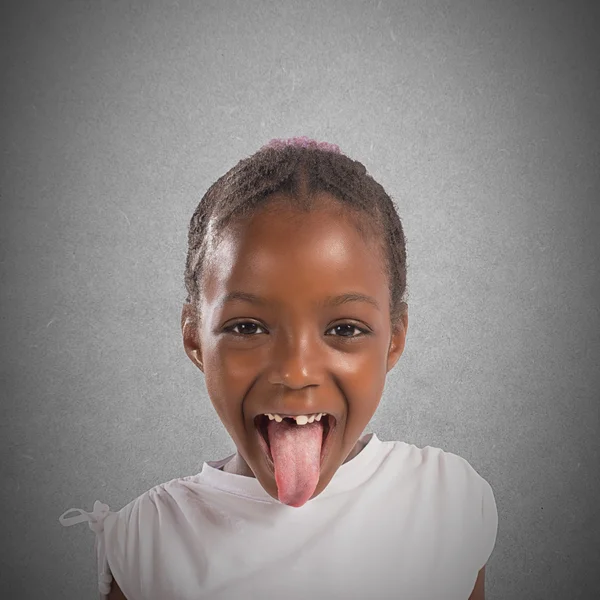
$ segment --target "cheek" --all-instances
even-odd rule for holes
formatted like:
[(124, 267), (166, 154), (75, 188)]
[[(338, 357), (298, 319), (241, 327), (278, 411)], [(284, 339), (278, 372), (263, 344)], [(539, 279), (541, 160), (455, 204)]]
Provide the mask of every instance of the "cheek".
[(345, 380), (352, 385), (354, 390), (361, 396), (369, 395), (370, 392), (376, 389), (385, 381), (386, 367), (385, 359), (379, 348), (372, 345), (358, 352), (341, 354), (334, 357), (330, 367), (332, 371), (341, 379)]
[(353, 370), (348, 370), (340, 380), (348, 395), (349, 407), (349, 425), (360, 428), (366, 426), (377, 409), (381, 399), (385, 385), (386, 375), (385, 364), (382, 365), (382, 359), (372, 354), (352, 364)]
[(241, 381), (245, 379), (251, 371), (255, 371), (256, 367), (256, 359), (252, 357), (252, 353), (239, 348), (231, 347), (223, 337), (222, 339), (218, 339), (207, 348), (205, 366), (206, 364), (205, 375), (208, 384), (209, 380), (213, 386), (218, 386), (235, 387), (236, 381)]
[(221, 420), (227, 422), (239, 419), (241, 412), (240, 399), (244, 397), (256, 376), (256, 367), (249, 364), (249, 360), (240, 353), (228, 352), (216, 348), (207, 360), (204, 373), (207, 392), (212, 403)]
[[(262, 377), (270, 375), (273, 361), (266, 346), (252, 348), (240, 346), (236, 347), (223, 342), (214, 345), (207, 359), (205, 374), (206, 385), (212, 397), (239, 397), (247, 392), (248, 386), (253, 384), (260, 373)], [(385, 383), (387, 358), (380, 345), (371, 343), (345, 351), (333, 348), (325, 348), (322, 355), (307, 367), (316, 369), (314, 375), (322, 374), (326, 380), (329, 373), (333, 374), (354, 397), (367, 398), (381, 394)]]

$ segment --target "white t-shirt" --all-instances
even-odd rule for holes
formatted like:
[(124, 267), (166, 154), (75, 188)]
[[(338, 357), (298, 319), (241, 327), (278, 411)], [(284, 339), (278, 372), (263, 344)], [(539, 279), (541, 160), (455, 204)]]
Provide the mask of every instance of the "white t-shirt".
[[(200, 474), (175, 479), (154, 487), (115, 513), (97, 500), (92, 513), (72, 508), (58, 519), (66, 527), (86, 520), (95, 533), (101, 597), (109, 592), (112, 572), (128, 600), (212, 600), (321, 599), (468, 600), (479, 570), (486, 564), (495, 545), (498, 522), (496, 503), (490, 485), (462, 457), (435, 447), (420, 448), (404, 442), (379, 440), (373, 432), (361, 438), (367, 445), (351, 460), (340, 466), (323, 493), (299, 508), (289, 507), (272, 498), (255, 479), (218, 470), (232, 457), (204, 463)], [(80, 512), (79, 516), (64, 518), (72, 510)]]

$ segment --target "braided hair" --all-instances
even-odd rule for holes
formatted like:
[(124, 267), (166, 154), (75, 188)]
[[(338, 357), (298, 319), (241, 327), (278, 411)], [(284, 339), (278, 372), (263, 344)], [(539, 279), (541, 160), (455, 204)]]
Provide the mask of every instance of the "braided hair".
[(198, 310), (201, 287), (207, 254), (221, 238), (228, 227), (244, 223), (261, 209), (266, 208), (272, 194), (283, 194), (292, 201), (294, 208), (303, 213), (314, 208), (316, 194), (327, 193), (338, 201), (337, 208), (350, 218), (365, 241), (376, 245), (384, 262), (382, 266), (389, 282), (390, 302), (390, 321), (393, 330), (399, 323), (406, 299), (406, 274), (407, 268), (405, 238), (401, 221), (393, 202), (381, 185), (370, 176), (363, 164), (344, 155), (336, 145), (315, 141), (305, 137), (286, 139), (274, 139), (247, 158), (243, 159), (210, 186), (195, 210), (189, 224), (188, 247), (184, 279), (187, 292), (186, 303), (192, 303)]

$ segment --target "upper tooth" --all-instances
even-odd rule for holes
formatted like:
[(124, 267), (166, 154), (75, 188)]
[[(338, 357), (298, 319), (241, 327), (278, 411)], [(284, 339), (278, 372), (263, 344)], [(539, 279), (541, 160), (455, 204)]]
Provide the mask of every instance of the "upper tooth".
[[(304, 425), (307, 423), (312, 423), (316, 420), (319, 421), (325, 413), (317, 413), (310, 415), (299, 415), (291, 417), (295, 419), (298, 425)], [(283, 417), (278, 414), (274, 414), (266, 413), (270, 420), (275, 420), (282, 423)]]

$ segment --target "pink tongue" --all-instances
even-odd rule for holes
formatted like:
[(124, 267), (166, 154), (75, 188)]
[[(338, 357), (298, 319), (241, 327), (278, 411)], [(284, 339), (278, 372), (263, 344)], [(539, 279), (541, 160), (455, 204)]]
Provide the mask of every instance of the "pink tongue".
[(318, 482), (320, 474), (320, 458), (323, 433), (323, 421), (316, 421), (302, 425), (297, 425), (285, 419), (279, 424), (275, 419), (268, 422), (268, 434), (270, 447), (275, 469), (275, 477), (278, 489), (278, 498), (280, 502), (293, 507), (299, 507), (305, 504), (313, 494)]

